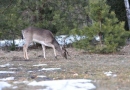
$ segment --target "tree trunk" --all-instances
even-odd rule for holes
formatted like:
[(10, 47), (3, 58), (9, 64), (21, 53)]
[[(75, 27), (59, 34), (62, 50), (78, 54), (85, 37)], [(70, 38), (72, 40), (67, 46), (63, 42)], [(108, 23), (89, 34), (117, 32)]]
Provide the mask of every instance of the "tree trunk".
[(130, 31), (130, 12), (129, 1), (128, 0), (124, 0), (125, 5), (126, 9), (126, 13), (128, 22), (129, 29)]

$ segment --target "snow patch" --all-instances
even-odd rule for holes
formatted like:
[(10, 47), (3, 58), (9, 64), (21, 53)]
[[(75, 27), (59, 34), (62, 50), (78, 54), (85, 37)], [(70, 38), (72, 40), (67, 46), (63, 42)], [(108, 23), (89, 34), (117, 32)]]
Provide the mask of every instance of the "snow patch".
[(0, 74), (4, 73), (8, 73), (13, 74), (16, 72), (10, 71), (0, 71)]
[(8, 64), (0, 65), (0, 67), (2, 67), (2, 68), (11, 66), (13, 64), (6, 63)]
[(47, 87), (43, 90), (89, 90), (97, 88), (94, 86), (95, 85), (91, 83), (91, 80), (82, 79), (78, 79), (76, 80), (61, 80), (47, 81), (36, 82), (36, 81), (31, 82), (27, 85), (36, 86), (42, 86)]
[(18, 86), (14, 86), (11, 88), (16, 89), (18, 88)]
[[(13, 40), (0, 40), (0, 47), (9, 46), (11, 46), (13, 44)], [(22, 47), (24, 43), (24, 40), (22, 39), (15, 39), (14, 41), (16, 46), (18, 47)]]
[(14, 77), (8, 77), (6, 78), (0, 79), (2, 81), (14, 80)]
[(32, 65), (35, 66), (46, 66), (48, 64), (39, 64), (37, 65)]
[(36, 77), (43, 78), (47, 76), (39, 75)]
[(60, 70), (62, 68), (44, 68), (38, 71), (51, 71), (56, 70)]
[(20, 83), (28, 84), (30, 82), (28, 81), (15, 81), (12, 83), (17, 84), (22, 84)]
[(116, 77), (118, 75), (114, 74), (112, 73), (114, 72), (110, 71), (108, 72), (104, 72), (105, 75), (108, 76)]
[(6, 82), (2, 82), (4, 81), (0, 82), (0, 90), (1, 90), (6, 87), (11, 87), (11, 85)]
[(29, 71), (27, 72), (32, 73), (34, 71)]
[(85, 38), (85, 36), (81, 36), (75, 35), (76, 36), (72, 35), (68, 36), (69, 35), (58, 35), (60, 36), (56, 36), (56, 39), (60, 45), (64, 45), (67, 44), (67, 45), (72, 43), (78, 40)]
[[(55, 37), (59, 44), (62, 45), (66, 45), (67, 43), (67, 45), (72, 43), (76, 41), (78, 41), (82, 39), (86, 38), (88, 37), (76, 35), (60, 35)], [(13, 40), (0, 40), (0, 47), (9, 46), (11, 46), (13, 42)], [(22, 47), (24, 44), (24, 40), (22, 39), (15, 39), (14, 41), (16, 46), (18, 47)], [(97, 35), (95, 36), (94, 37), (96, 41), (100, 41), (100, 37)], [(30, 44), (33, 45), (33, 43)]]

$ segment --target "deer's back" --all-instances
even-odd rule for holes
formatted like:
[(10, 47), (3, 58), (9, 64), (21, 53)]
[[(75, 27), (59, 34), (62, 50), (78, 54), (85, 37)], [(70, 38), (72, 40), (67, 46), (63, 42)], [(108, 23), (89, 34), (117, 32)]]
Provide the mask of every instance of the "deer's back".
[(38, 41), (41, 42), (41, 41), (45, 43), (52, 43), (54, 40), (55, 39), (52, 33), (51, 32), (51, 31), (43, 29), (33, 27), (29, 27), (27, 28), (23, 30), (22, 29), (23, 36), (26, 40), (27, 38), (33, 41), (37, 41), (36, 42)]

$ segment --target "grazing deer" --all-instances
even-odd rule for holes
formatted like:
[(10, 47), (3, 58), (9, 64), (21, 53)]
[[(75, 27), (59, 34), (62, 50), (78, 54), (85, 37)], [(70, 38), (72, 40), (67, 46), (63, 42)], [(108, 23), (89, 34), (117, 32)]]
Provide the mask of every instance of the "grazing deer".
[(28, 46), (31, 44), (29, 43), (35, 42), (40, 43), (42, 45), (43, 53), (44, 58), (46, 59), (45, 52), (45, 46), (52, 47), (54, 51), (55, 58), (57, 58), (56, 50), (64, 57), (67, 59), (67, 53), (68, 53), (65, 48), (61, 47), (60, 46), (58, 42), (56, 40), (51, 31), (38, 28), (33, 27), (29, 27), (27, 28), (23, 30), (22, 29), (22, 34), (25, 41), (25, 44), (23, 46), (24, 57), (25, 59), (29, 59), (27, 52)]

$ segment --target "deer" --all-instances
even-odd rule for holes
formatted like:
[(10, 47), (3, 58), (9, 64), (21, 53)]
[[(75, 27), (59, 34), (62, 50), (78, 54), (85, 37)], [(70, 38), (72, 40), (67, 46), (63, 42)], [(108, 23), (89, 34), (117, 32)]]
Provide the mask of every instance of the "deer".
[(43, 52), (43, 56), (45, 60), (46, 58), (45, 52), (46, 46), (53, 48), (55, 58), (57, 58), (57, 56), (56, 49), (60, 54), (60, 55), (64, 57), (66, 60), (67, 58), (67, 53), (68, 53), (66, 49), (64, 48), (66, 47), (61, 47), (60, 44), (59, 44), (50, 30), (43, 29), (34, 27), (29, 27), (23, 30), (22, 31), (22, 35), (25, 42), (23, 46), (23, 48), (24, 58), (28, 60), (29, 58), (27, 52), (27, 50), (29, 46), (32, 42), (35, 42), (41, 44)]

